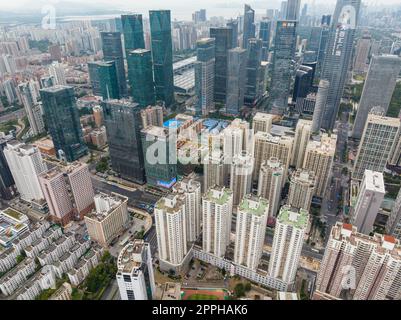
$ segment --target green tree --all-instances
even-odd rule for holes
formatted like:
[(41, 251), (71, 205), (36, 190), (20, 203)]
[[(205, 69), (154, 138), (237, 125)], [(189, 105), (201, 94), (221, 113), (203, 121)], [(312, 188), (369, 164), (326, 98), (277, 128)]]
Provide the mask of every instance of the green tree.
[(239, 283), (235, 286), (234, 291), (234, 293), (237, 298), (243, 297), (245, 294), (245, 288), (243, 283)]

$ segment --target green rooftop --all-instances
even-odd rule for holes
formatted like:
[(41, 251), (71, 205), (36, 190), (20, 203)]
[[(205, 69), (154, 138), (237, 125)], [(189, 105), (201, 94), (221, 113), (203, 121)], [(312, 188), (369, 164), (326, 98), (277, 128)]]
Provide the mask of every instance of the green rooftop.
[(248, 197), (247, 195), (241, 202), (239, 208), (240, 211), (244, 211), (251, 214), (259, 216), (261, 216), (266, 213), (266, 208), (268, 208), (268, 202), (266, 199), (253, 196)]
[[(204, 196), (204, 198), (205, 200), (213, 202), (219, 205), (223, 205), (228, 202), (229, 197), (233, 194), (232, 193), (231, 189), (226, 188), (222, 187), (216, 187), (209, 189), (209, 190)], [(221, 196), (219, 197), (215, 197), (216, 193), (220, 193), (222, 192)]]
[(4, 213), (9, 216), (17, 220), (19, 220), (23, 217), (22, 213), (19, 212), (11, 208), (6, 208), (8, 209), (3, 210)]
[[(306, 228), (309, 220), (309, 215), (307, 210), (301, 209), (298, 211), (292, 211), (296, 209), (291, 210), (291, 208), (287, 206), (283, 206), (280, 210), (278, 217), (278, 221), (281, 223), (301, 229)], [(291, 219), (291, 216), (295, 217), (295, 219)]]

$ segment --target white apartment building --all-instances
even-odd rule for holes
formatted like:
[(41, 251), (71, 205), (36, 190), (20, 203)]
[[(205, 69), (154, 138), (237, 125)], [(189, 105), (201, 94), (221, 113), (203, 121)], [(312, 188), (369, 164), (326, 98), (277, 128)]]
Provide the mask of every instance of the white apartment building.
[(150, 245), (142, 240), (135, 240), (130, 243), (120, 252), (117, 263), (118, 272), (116, 276), (120, 294), (121, 300), (152, 300), (155, 296), (155, 289), (156, 291), (153, 269)]
[(373, 225), (382, 203), (385, 194), (385, 190), (383, 176), (382, 172), (376, 172), (366, 169), (360, 186), (356, 203), (353, 209), (351, 222), (361, 233), (368, 234), (373, 230)]
[(233, 204), (233, 192), (223, 186), (214, 186), (205, 193), (202, 198), (202, 202), (203, 242), (203, 251), (207, 252), (219, 257), (223, 257), (230, 242), (231, 223)]
[(269, 273), (272, 277), (281, 279), (284, 282), (290, 286), (294, 283), (305, 236), (309, 225), (309, 215), (307, 211), (303, 209), (298, 210), (287, 206), (283, 206), (280, 211), (276, 221), (271, 256), (269, 264)]
[(273, 117), (274, 119), (274, 115), (267, 113), (261, 112), (257, 112), (254, 116), (252, 122), (252, 127), (254, 131), (254, 135), (255, 134), (260, 131), (269, 133), (271, 132)]
[(14, 141), (9, 141), (4, 149), (4, 154), (18, 190), (22, 199), (26, 201), (39, 200), (43, 199), (43, 195), (38, 178), (39, 174), (47, 170), (46, 164), (43, 160), (38, 148), (31, 145), (26, 144), (13, 140)]
[(109, 195), (103, 193), (95, 194), (94, 200), (96, 208), (84, 217), (86, 226), (91, 240), (98, 242), (102, 247), (107, 247), (114, 238), (122, 231), (129, 221), (129, 215), (127, 207), (128, 198), (116, 193)]
[(311, 136), (312, 122), (308, 120), (300, 119), (296, 125), (295, 134), (291, 159), (291, 165), (296, 167), (297, 169), (302, 167), (304, 160), (306, 149)]
[(251, 192), (252, 184), (252, 173), (254, 169), (254, 159), (247, 151), (243, 151), (234, 157), (231, 165), (230, 182), (230, 188), (233, 192), (233, 205), (238, 205), (242, 199), (245, 195)]
[(298, 209), (302, 208), (309, 211), (312, 200), (315, 190), (316, 180), (313, 172), (310, 172), (306, 170), (298, 169), (291, 175), (287, 204), (292, 207), (298, 208)]
[(211, 187), (215, 185), (221, 186), (226, 185), (228, 179), (227, 176), (227, 167), (224, 162), (224, 157), (223, 153), (219, 150), (215, 150), (205, 156), (203, 164), (204, 170), (204, 181), (203, 190), (207, 190)]
[(236, 224), (235, 244), (234, 255), (234, 261), (236, 264), (243, 265), (253, 270), (256, 270), (259, 264), (262, 253), (266, 231), (266, 226), (269, 209), (269, 202), (265, 199), (250, 195), (246, 195), (241, 202), (238, 208)]
[(259, 174), (257, 195), (264, 198), (268, 200), (269, 204), (268, 215), (269, 217), (273, 217), (277, 214), (280, 204), (281, 195), (284, 176), (284, 170), (283, 166), (278, 158), (273, 157), (268, 160), (262, 163)]
[(316, 180), (315, 195), (319, 197), (324, 197), (325, 192), (331, 175), (332, 167), (336, 148), (337, 136), (333, 134), (329, 135), (324, 133), (321, 137), (320, 141), (309, 141), (307, 146), (304, 160), (303, 169), (307, 170), (314, 173)]

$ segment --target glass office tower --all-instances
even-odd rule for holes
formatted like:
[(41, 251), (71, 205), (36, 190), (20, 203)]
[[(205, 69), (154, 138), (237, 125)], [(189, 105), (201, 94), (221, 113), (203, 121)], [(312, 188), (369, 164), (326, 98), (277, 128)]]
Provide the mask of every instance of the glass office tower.
[(145, 47), (142, 16), (141, 14), (132, 14), (128, 15), (122, 15), (121, 17), (123, 34), (124, 36), (124, 41), (126, 56), (128, 56), (128, 52), (137, 49), (144, 49)]

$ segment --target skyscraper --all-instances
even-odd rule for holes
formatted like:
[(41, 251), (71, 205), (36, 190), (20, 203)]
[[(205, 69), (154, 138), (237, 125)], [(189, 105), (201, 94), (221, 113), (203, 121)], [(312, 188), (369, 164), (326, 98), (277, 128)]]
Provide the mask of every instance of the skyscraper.
[(376, 172), (369, 170), (365, 170), (358, 194), (356, 203), (353, 209), (351, 221), (352, 223), (361, 233), (368, 234), (373, 230), (373, 225), (382, 203), (385, 192), (383, 176), (382, 172)]
[(299, 98), (306, 98), (307, 95), (312, 91), (314, 71), (312, 67), (301, 65), (296, 72), (294, 86), (292, 101), (295, 102)]
[(400, 299), (400, 283), (399, 279), (401, 265), (400, 246), (398, 241), (391, 236), (376, 234), (370, 237), (358, 232), (356, 227), (345, 223), (337, 222), (331, 231), (316, 282), (316, 292), (327, 294), (337, 298), (359, 300), (395, 300)]
[(291, 157), (291, 153), (293, 148), (294, 138), (289, 136), (273, 136), (269, 133), (260, 131), (255, 134), (254, 139), (254, 152), (255, 164), (253, 176), (253, 180), (256, 181), (259, 176), (259, 171), (262, 163), (267, 159), (274, 157), (279, 159), (284, 169), (284, 181), (286, 180), (288, 168), (289, 168)]
[(329, 90), (329, 82), (326, 80), (320, 80), (318, 87), (318, 90), (316, 96), (316, 100), (313, 114), (312, 123), (312, 127), (311, 129), (312, 133), (318, 133), (320, 130), (323, 117), (323, 114), (327, 100), (327, 98)]
[(272, 21), (265, 19), (260, 22), (259, 37), (262, 41), (262, 60), (267, 62), (268, 58), (268, 54), (270, 46), (270, 37), (272, 26)]
[(64, 158), (69, 162), (74, 161), (87, 154), (88, 149), (83, 140), (83, 136), (79, 119), (78, 110), (76, 106), (76, 101), (73, 88), (68, 86), (56, 86), (40, 90), (44, 115), (48, 128), (54, 144), (55, 149), (59, 158)]
[(299, 169), (294, 171), (291, 177), (287, 203), (289, 206), (309, 211), (311, 203), (314, 193), (316, 182), (314, 173), (306, 170)]
[(6, 137), (4, 138), (0, 138), (0, 194), (1, 198), (7, 200), (11, 199), (14, 193), (14, 187), (15, 183), (11, 172), (4, 153), (4, 148), (6, 147), (8, 140), (9, 142), (12, 138), (10, 137)]
[(297, 20), (298, 22), (299, 18), (300, 8), (301, 0), (287, 0), (286, 12), (286, 16), (285, 19), (288, 20)]
[(239, 47), (228, 50), (228, 73), (227, 80), (229, 84), (227, 87), (227, 94), (226, 113), (233, 115), (238, 116), (241, 109), (244, 103), (245, 87), (246, 80), (247, 56), (247, 50)]
[(252, 182), (252, 173), (254, 169), (254, 159), (248, 152), (244, 151), (234, 157), (231, 165), (230, 184), (230, 188), (233, 192), (233, 205), (238, 205), (242, 199), (245, 195), (251, 192)]
[(260, 82), (259, 78), (262, 59), (262, 40), (253, 38), (248, 39), (247, 53), (246, 76), (246, 81), (244, 99), (245, 104), (253, 106), (254, 104), (260, 97), (261, 90), (259, 88)]
[(121, 175), (122, 178), (136, 182), (141, 184), (145, 183), (144, 157), (143, 153), (141, 135), (142, 123), (140, 115), (140, 109), (138, 104), (130, 102), (126, 100), (105, 100), (102, 104), (104, 119), (109, 147), (109, 151), (112, 167), (114, 171)]
[(174, 103), (174, 87), (173, 70), (172, 47), (171, 22), (170, 10), (151, 10), (149, 14), (151, 34), (151, 48), (153, 61), (153, 65), (156, 99), (159, 100), (164, 101), (166, 106), (169, 106)]
[(120, 89), (118, 85), (116, 64), (115, 61), (97, 61), (95, 62), (89, 62), (88, 64), (89, 74), (91, 82), (93, 94), (101, 96), (104, 100), (109, 99), (120, 99)]
[(348, 70), (352, 55), (352, 49), (361, 0), (337, 0), (337, 2), (333, 17), (333, 23), (330, 30), (321, 78), (330, 82), (328, 97), (323, 115), (322, 128), (329, 130), (333, 129), (340, 103), (343, 93)]
[(128, 71), (128, 77), (131, 89), (133, 101), (138, 103), (140, 107), (145, 107), (155, 104), (155, 92), (153, 79), (152, 64), (152, 59), (150, 50), (140, 49), (135, 49), (137, 50), (128, 51), (127, 55)]
[(392, 235), (401, 241), (401, 189), (398, 193), (392, 209), (387, 221), (385, 229), (386, 234)]
[(260, 169), (258, 179), (258, 186), (257, 195), (264, 198), (268, 200), (269, 204), (268, 217), (272, 217), (276, 216), (278, 210), (280, 205), (281, 194), (282, 188), (284, 181), (284, 168), (278, 158), (272, 157), (262, 163)]
[(142, 14), (130, 14), (121, 16), (122, 27), (124, 38), (124, 45), (126, 52), (126, 56), (128, 56), (128, 52), (138, 49), (145, 49), (145, 46), (143, 30)]
[(369, 68), (366, 80), (363, 89), (360, 101), (358, 107), (353, 129), (353, 138), (360, 139), (367, 120), (368, 113), (370, 112), (373, 107), (379, 106), (384, 109), (384, 112), (387, 112), (395, 87), (397, 78), (401, 69), (401, 58), (394, 55), (385, 55), (381, 56), (373, 56)]
[(286, 109), (288, 105), (288, 99), (290, 92), (290, 83), (293, 71), (292, 59), (294, 59), (296, 42), (296, 22), (292, 21), (278, 20), (276, 28), (276, 33), (274, 41), (274, 46), (271, 76), (271, 84), (269, 90), (270, 94), (269, 107), (276, 113), (282, 114)]
[(229, 189), (227, 189), (223, 186), (214, 186), (206, 191), (202, 198), (202, 211), (203, 231), (202, 242), (203, 240), (202, 249), (207, 253), (211, 253), (218, 257), (224, 257), (225, 253), (230, 241), (231, 223), (233, 204), (233, 192)]
[(304, 159), (303, 168), (309, 171), (314, 172), (317, 182), (315, 190), (315, 195), (319, 197), (324, 197), (331, 173), (336, 148), (337, 136), (333, 134), (330, 136), (324, 133), (321, 137), (320, 141), (309, 141), (306, 150)]
[(270, 133), (272, 127), (273, 115), (266, 113), (261, 112), (257, 112), (254, 116), (252, 122), (252, 127), (254, 131), (255, 134), (260, 131)]
[(49, 73), (53, 78), (56, 86), (57, 85), (66, 85), (65, 72), (63, 67), (60, 63), (56, 62), (53, 62), (49, 67)]
[(369, 113), (358, 149), (354, 164), (352, 175), (353, 179), (361, 180), (366, 169), (379, 172), (383, 172), (388, 161), (391, 156), (391, 151), (393, 150), (393, 146), (397, 143), (396, 137), (399, 137), (400, 124), (400, 120), (396, 118), (385, 117), (372, 112)]
[(250, 39), (255, 37), (255, 25), (254, 21), (255, 17), (255, 12), (249, 5), (245, 4), (244, 7), (244, 15), (243, 36), (243, 43), (242, 47), (247, 50), (249, 38)]
[(302, 167), (304, 161), (306, 149), (311, 136), (312, 121), (300, 119), (297, 124), (295, 132), (294, 144), (291, 159), (291, 165), (296, 167), (297, 169)]
[(232, 42), (232, 48), (234, 48), (238, 47), (238, 20), (236, 19), (232, 19), (228, 22), (227, 22), (226, 26), (231, 28), (233, 29)]
[(197, 100), (195, 108), (197, 115), (207, 115), (210, 111), (214, 109), (214, 81), (215, 59), (215, 40), (211, 38), (203, 38), (197, 41), (197, 62), (195, 65), (195, 87)]
[(232, 42), (233, 33), (233, 29), (228, 27), (219, 27), (217, 28), (210, 28), (210, 37), (215, 39), (215, 70), (214, 93), (214, 101), (222, 104), (226, 104), (227, 95), (228, 77), (228, 58), (229, 50), (232, 49), (233, 41)]
[(37, 147), (19, 142), (14, 140), (8, 142), (4, 150), (4, 155), (6, 159), (16, 186), (20, 195), (21, 199), (29, 202), (33, 200), (39, 200), (43, 199), (43, 195), (37, 175), (47, 170), (46, 164), (43, 160), (40, 152)]
[(224, 156), (220, 150), (214, 150), (210, 153), (208, 153), (204, 159), (204, 190), (207, 190), (215, 185), (220, 186), (224, 186), (226, 183), (226, 178), (227, 174), (226, 171), (228, 171), (224, 162)]
[(116, 277), (121, 300), (152, 300), (155, 296), (156, 289), (155, 284), (153, 269), (150, 244), (136, 238), (134, 241), (127, 244), (120, 253), (117, 262), (117, 272)]
[(355, 58), (354, 62), (353, 71), (357, 73), (362, 73), (362, 74), (366, 72), (368, 60), (368, 57), (370, 53), (370, 49), (372, 42), (371, 36), (369, 34), (365, 34), (361, 37), (363, 38), (358, 39), (355, 51)]
[(284, 205), (280, 210), (278, 217), (277, 217), (272, 246), (272, 251), (268, 269), (270, 276), (281, 279), (284, 282), (291, 287), (294, 283), (301, 253), (304, 239), (309, 223), (309, 215), (307, 211), (303, 209), (297, 210)]
[(202, 213), (201, 212), (201, 184), (192, 177), (185, 177), (180, 181), (175, 184), (173, 188), (173, 192), (183, 195), (184, 200), (185, 204), (185, 221), (186, 225), (187, 241), (191, 242), (195, 242), (198, 238), (200, 234), (201, 230)]
[(234, 256), (234, 261), (236, 264), (243, 265), (253, 270), (256, 270), (259, 264), (262, 253), (264, 243), (268, 213), (269, 203), (266, 199), (259, 198), (250, 194), (243, 198), (238, 208), (236, 226)]
[(26, 112), (31, 129), (33, 135), (37, 135), (44, 132), (45, 128), (41, 110), (40, 106), (34, 95), (28, 81), (24, 83), (20, 83), (18, 87), (24, 107), (25, 111)]
[[(155, 205), (154, 212), (159, 256), (161, 269), (166, 269), (175, 268), (179, 269), (184, 260), (184, 259), (188, 252), (188, 242), (186, 228), (185, 200), (182, 195), (176, 194), (170, 194), (161, 198)], [(163, 267), (164, 264), (167, 267)]]
[(125, 74), (124, 59), (121, 38), (121, 32), (101, 32), (102, 45), (103, 55), (105, 61), (114, 61), (116, 66), (117, 76), (117, 80), (119, 88), (119, 92), (121, 96), (125, 96), (127, 93), (126, 75)]
[(145, 161), (145, 167), (146, 179), (148, 184), (155, 187), (170, 188), (177, 180), (177, 172), (176, 137), (173, 131), (163, 127), (149, 126), (141, 131), (143, 153)]

